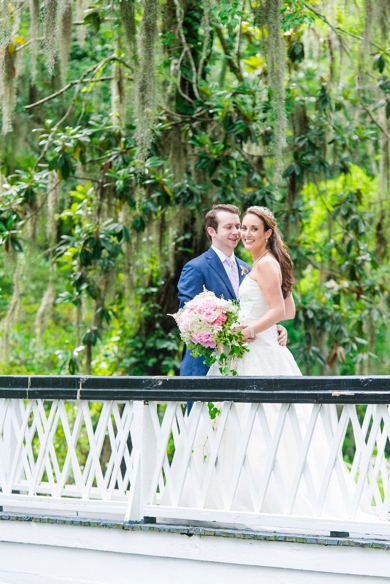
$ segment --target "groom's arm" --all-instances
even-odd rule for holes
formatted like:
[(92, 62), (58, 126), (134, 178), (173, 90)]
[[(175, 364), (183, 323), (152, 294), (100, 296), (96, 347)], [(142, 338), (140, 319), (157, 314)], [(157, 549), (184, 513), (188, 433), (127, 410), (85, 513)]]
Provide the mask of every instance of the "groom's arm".
[(183, 267), (178, 284), (178, 288), (179, 308), (182, 308), (185, 302), (192, 300), (197, 294), (203, 292), (204, 280), (202, 272), (196, 267), (190, 264), (187, 264)]

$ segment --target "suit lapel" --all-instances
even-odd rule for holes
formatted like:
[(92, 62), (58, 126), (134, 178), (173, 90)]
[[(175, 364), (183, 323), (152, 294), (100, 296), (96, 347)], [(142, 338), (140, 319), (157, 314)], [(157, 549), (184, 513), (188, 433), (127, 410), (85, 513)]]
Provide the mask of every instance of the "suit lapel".
[(240, 268), (242, 267), (236, 257), (237, 268), (238, 266), (239, 282), (240, 286), (242, 282), (245, 277), (246, 277), (247, 273), (243, 273), (243, 270)]
[[(209, 262), (211, 266), (217, 273), (224, 283), (232, 297), (232, 298), (236, 298), (231, 282), (221, 261), (216, 253), (210, 248), (208, 252), (206, 253), (206, 257)], [(240, 268), (239, 273), (240, 275)]]

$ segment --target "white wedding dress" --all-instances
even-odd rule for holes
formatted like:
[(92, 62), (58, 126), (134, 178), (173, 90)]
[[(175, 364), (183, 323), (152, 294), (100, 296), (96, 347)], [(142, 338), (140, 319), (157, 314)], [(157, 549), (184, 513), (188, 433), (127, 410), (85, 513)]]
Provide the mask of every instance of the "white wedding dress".
[[(192, 452), (192, 458), (200, 490), (208, 493), (203, 502), (205, 508), (254, 513), (287, 514), (303, 516), (350, 517), (350, 505), (356, 485), (343, 460), (340, 451), (333, 458), (334, 468), (326, 475), (328, 459), (332, 461), (332, 444), (338, 422), (336, 405), (322, 405), (320, 410), (314, 404), (280, 404), (276, 403), (246, 404), (225, 402), (219, 405), (220, 409), (229, 408), (227, 416), (223, 413), (211, 424), (200, 417)], [(256, 340), (249, 344), (249, 352), (239, 359), (236, 368), (239, 376), (301, 376), (300, 371), (290, 351), (278, 344), (276, 325), (256, 335)], [(269, 308), (257, 282), (247, 275), (240, 287), (240, 324), (252, 324), (264, 315)], [(188, 474), (180, 499), (180, 505), (190, 507), (197, 506), (191, 485), (192, 479)], [(220, 376), (218, 365), (214, 364), (208, 372), (208, 376)], [(219, 444), (217, 458), (212, 446), (218, 439), (218, 433), (223, 434)], [(366, 504), (363, 511), (371, 513), (370, 506)], [(214, 465), (212, 477), (208, 464)], [(198, 415), (192, 411), (188, 419), (191, 425), (191, 416)]]
[[(276, 324), (268, 329), (256, 335), (256, 339), (249, 344), (249, 352), (244, 354), (243, 358), (238, 360), (236, 369), (239, 376), (300, 376), (301, 373), (290, 351), (285, 347), (281, 347), (278, 343), (278, 336)], [(260, 289), (259, 284), (248, 275), (243, 281), (239, 289), (240, 307), (240, 324), (245, 324), (249, 325), (254, 323), (262, 317), (269, 309), (264, 296)], [(207, 375), (215, 376), (219, 374), (218, 364), (216, 362), (210, 369)]]

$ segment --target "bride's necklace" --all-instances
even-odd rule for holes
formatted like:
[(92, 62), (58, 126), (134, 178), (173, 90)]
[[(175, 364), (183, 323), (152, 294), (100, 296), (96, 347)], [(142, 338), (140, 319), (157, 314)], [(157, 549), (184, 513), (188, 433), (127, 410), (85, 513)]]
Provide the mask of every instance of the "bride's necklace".
[(256, 263), (263, 257), (265, 256), (265, 254), (270, 250), (266, 249), (266, 251), (258, 258), (254, 261), (252, 268), (253, 268)]

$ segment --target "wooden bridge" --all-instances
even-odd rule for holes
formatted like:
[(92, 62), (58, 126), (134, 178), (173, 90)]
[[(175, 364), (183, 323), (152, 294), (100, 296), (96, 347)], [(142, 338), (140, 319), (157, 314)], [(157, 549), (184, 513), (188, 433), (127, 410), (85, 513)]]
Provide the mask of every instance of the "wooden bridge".
[[(185, 579), (187, 584), (198, 582), (267, 582), (356, 582), (389, 582), (390, 560), (384, 550), (390, 548), (390, 470), (387, 460), (390, 455), (390, 377), (226, 378), (132, 377), (0, 377), (0, 583), (115, 583), (157, 581), (161, 584)], [(214, 419), (210, 419), (209, 401), (220, 410)], [(196, 402), (189, 416), (186, 409), (186, 401)]]

